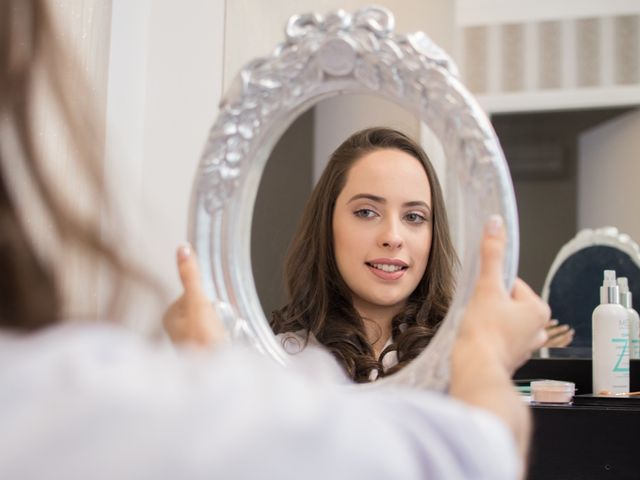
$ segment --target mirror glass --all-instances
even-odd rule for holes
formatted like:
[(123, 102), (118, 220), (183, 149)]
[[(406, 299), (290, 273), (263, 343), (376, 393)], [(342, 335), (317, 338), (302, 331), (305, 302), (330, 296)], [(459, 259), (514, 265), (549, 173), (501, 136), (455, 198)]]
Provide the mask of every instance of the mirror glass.
[(414, 113), (389, 100), (369, 94), (352, 94), (323, 100), (296, 118), (279, 140), (269, 156), (262, 175), (253, 213), (251, 241), (251, 259), (256, 288), (265, 316), (269, 319), (273, 311), (284, 306), (287, 302), (283, 280), (284, 259), (292, 238), (312, 189), (316, 184), (332, 151), (351, 134), (368, 127), (386, 127), (395, 129), (404, 133), (421, 145), (435, 169), (443, 191), (449, 221), (448, 226), (454, 246), (462, 241), (453, 229), (455, 219), (460, 217), (456, 211), (456, 201), (459, 185), (456, 175), (451, 174), (447, 183), (447, 163), (440, 143), (430, 130)]
[(458, 186), (453, 180), (446, 191), (446, 164), (440, 143), (414, 113), (388, 100), (371, 95), (359, 94), (324, 100), (300, 115), (283, 134), (269, 156), (260, 182), (252, 219), (251, 258), (256, 287), (265, 315), (284, 305), (286, 298), (281, 280), (284, 257), (290, 241), (312, 189), (317, 182), (332, 151), (351, 134), (363, 128), (382, 126), (396, 129), (419, 141), (438, 173), (438, 177), (443, 187), (450, 223), (456, 218), (452, 190)]

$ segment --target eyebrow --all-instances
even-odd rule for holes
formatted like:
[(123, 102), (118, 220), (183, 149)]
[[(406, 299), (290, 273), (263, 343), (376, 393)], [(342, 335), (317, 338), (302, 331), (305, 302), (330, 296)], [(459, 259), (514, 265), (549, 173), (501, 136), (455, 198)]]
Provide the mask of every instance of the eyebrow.
[[(347, 204), (360, 199), (365, 199), (373, 201), (378, 203), (385, 204), (387, 203), (387, 200), (383, 197), (371, 194), (361, 193), (353, 196), (348, 200)], [(410, 201), (404, 203), (402, 207), (424, 207), (431, 211), (431, 207), (426, 202), (422, 201)]]

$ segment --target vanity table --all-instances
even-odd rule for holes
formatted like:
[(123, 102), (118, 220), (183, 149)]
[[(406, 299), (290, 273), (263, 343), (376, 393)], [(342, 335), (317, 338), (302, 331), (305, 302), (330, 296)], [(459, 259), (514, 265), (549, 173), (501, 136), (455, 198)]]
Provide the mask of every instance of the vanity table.
[[(577, 390), (573, 405), (567, 406), (531, 406), (534, 424), (527, 480), (567, 480), (614, 479), (619, 480), (640, 478), (640, 397), (620, 398), (591, 397), (587, 392), (591, 392), (591, 359), (533, 359), (516, 372), (514, 379), (550, 378), (575, 382)], [(631, 360), (631, 392), (640, 388), (640, 360)]]

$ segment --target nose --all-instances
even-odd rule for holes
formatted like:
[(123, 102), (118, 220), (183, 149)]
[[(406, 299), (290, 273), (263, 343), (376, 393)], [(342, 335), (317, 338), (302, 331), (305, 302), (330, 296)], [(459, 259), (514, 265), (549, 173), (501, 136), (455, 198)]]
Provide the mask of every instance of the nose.
[(383, 223), (381, 231), (379, 237), (379, 244), (384, 248), (391, 249), (395, 249), (399, 248), (403, 245), (403, 241), (400, 229), (402, 229), (398, 222), (391, 219)]

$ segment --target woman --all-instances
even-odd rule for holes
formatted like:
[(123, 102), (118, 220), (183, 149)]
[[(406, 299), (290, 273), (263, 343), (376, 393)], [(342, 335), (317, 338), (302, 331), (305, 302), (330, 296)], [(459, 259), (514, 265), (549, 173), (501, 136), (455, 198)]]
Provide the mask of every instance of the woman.
[[(504, 289), (501, 277), (505, 235), (499, 221), (490, 222), (482, 249), (482, 270), (466, 316), (452, 355), (451, 400), (441, 395), (398, 389), (355, 394), (350, 390), (319, 386), (241, 348), (169, 351), (136, 337), (107, 319), (117, 319), (117, 309), (104, 311), (97, 322), (67, 322), (60, 299), (55, 265), (46, 260), (23, 225), (32, 219), (14, 197), (17, 178), (31, 180), (42, 201), (45, 219), (54, 227), (62, 247), (77, 245), (88, 259), (100, 259), (111, 267), (114, 291), (122, 291), (122, 280), (141, 277), (117, 256), (115, 245), (101, 239), (99, 225), (68, 211), (58, 196), (64, 185), (56, 185), (41, 173), (48, 162), (40, 149), (33, 111), (39, 105), (38, 87), (47, 87), (58, 113), (75, 142), (79, 168), (88, 175), (90, 189), (99, 191), (98, 152), (86, 126), (87, 112), (71, 99), (88, 98), (76, 82), (71, 89), (65, 76), (70, 67), (53, 28), (45, 0), (0, 0), (0, 293), (0, 470), (3, 478), (21, 479), (118, 478), (144, 479), (183, 478), (297, 478), (303, 470), (306, 478), (515, 478), (523, 467), (530, 426), (528, 411), (511, 387), (510, 375), (544, 339), (543, 325), (549, 315), (537, 297), (518, 282), (511, 294)], [(187, 247), (179, 250), (179, 269), (185, 292), (168, 315), (166, 323), (172, 338), (209, 347), (219, 344), (218, 320), (202, 291), (194, 255)], [(90, 295), (92, 285), (82, 285), (78, 294)]]
[(451, 241), (442, 192), (434, 169), (422, 148), (403, 133), (391, 129), (378, 127), (359, 131), (342, 143), (333, 154), (307, 205), (286, 260), (285, 281), (290, 301), (286, 306), (272, 314), (271, 325), (276, 334), (292, 332), (296, 335), (282, 335), (286, 351), (296, 352), (295, 339), (305, 344), (319, 342), (331, 352), (350, 378), (358, 382), (365, 382), (396, 372), (412, 360), (426, 347), (448, 310), (454, 287), (453, 273), (456, 257)]

